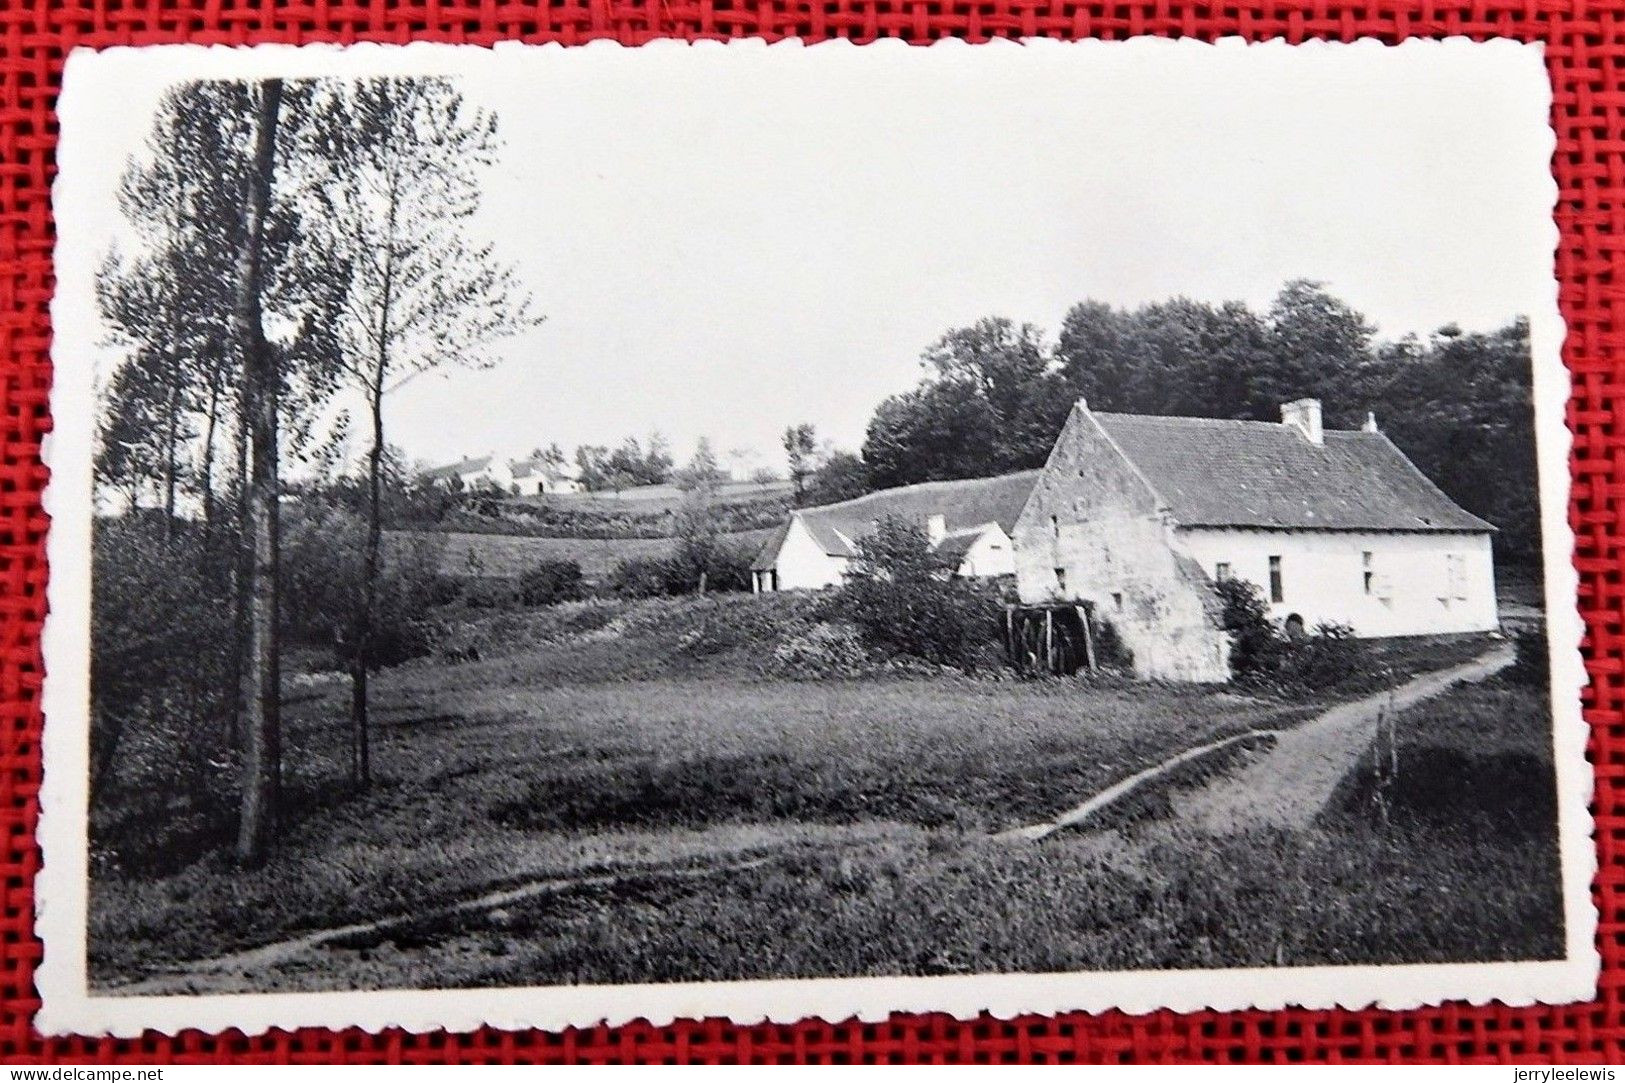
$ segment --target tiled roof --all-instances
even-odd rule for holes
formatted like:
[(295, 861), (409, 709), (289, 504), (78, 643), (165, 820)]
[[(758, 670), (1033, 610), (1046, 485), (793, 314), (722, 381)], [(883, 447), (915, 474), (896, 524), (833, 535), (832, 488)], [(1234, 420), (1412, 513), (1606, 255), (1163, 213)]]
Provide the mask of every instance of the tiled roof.
[(876, 520), (892, 516), (925, 527), (930, 515), (943, 515), (947, 532), (954, 533), (995, 521), (1007, 532), (1012, 530), (1042, 471), (1030, 470), (998, 477), (930, 482), (879, 491), (840, 503), (805, 509), (796, 512), (828, 555), (851, 557), (855, 541), (872, 530)]
[(492, 456), (488, 455), (482, 457), (465, 459), (456, 463), (423, 471), (421, 477), (428, 480), (444, 478), (481, 471), (488, 467), (492, 460)]
[(1030, 470), (999, 477), (930, 482), (880, 491), (839, 503), (797, 510), (761, 544), (752, 563), (752, 570), (772, 569), (793, 521), (798, 518), (828, 556), (853, 557), (857, 541), (872, 530), (876, 520), (890, 516), (912, 522), (924, 529), (931, 515), (943, 515), (947, 536), (937, 545), (938, 552), (950, 557), (962, 556), (980, 533), (976, 528), (997, 522), (1008, 534), (1019, 516), (1041, 472)]
[(935, 553), (949, 566), (957, 568), (963, 561), (966, 555), (983, 533), (983, 529), (974, 528), (948, 534), (937, 542), (934, 548)]
[(1298, 529), (1487, 532), (1495, 527), (1458, 506), (1425, 477), (1383, 434), (1360, 431), (1325, 431), (1323, 447), (1314, 445), (1294, 427), (1268, 422), (1096, 413), (1094, 418), (1152, 486), (1180, 525)]
[(791, 520), (787, 518), (765, 538), (757, 550), (750, 567), (752, 571), (764, 571), (774, 569), (778, 554), (788, 534)]
[(541, 459), (514, 460), (511, 464), (512, 475), (517, 479), (522, 479), (537, 475), (543, 476), (550, 481), (569, 481), (579, 479), (580, 471), (567, 464), (547, 463)]

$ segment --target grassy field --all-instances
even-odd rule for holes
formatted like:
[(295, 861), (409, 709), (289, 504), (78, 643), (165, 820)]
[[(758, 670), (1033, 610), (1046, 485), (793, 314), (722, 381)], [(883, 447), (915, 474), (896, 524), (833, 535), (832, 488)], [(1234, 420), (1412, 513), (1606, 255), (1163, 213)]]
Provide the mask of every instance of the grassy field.
[[(94, 980), (112, 986), (184, 962), (360, 920), (426, 914), (385, 934), (358, 934), (249, 981), (250, 988), (516, 984), (826, 975), (1532, 957), (1557, 950), (1550, 806), (1537, 798), (1549, 770), (1544, 705), (1527, 690), (1498, 686), (1455, 693), (1403, 719), (1405, 782), (1382, 822), (1360, 771), (1312, 830), (1214, 838), (1171, 830), (1154, 811), (1105, 831), (1064, 833), (1040, 844), (994, 840), (992, 832), (1049, 817), (1119, 777), (1218, 735), (1294, 724), (1318, 707), (1204, 689), (907, 675), (815, 683), (772, 678), (760, 658), (775, 629), (793, 624), (806, 600), (782, 597), (583, 604), (488, 620), (480, 662), (409, 664), (377, 681), (376, 787), (364, 798), (340, 800), (343, 684), (312, 677), (288, 710), (295, 816), (267, 868), (237, 872), (216, 855), (178, 868), (131, 849), (96, 852), (89, 949)], [(562, 886), (512, 905), (431, 916), (436, 905), (551, 877)], [(1508, 811), (1486, 797), (1514, 783), (1535, 796)]]

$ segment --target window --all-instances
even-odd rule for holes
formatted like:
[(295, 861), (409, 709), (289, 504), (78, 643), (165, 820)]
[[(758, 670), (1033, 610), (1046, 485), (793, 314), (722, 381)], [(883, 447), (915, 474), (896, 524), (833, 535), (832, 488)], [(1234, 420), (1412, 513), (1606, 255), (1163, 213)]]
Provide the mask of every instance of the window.
[(1111, 596), (1113, 601), (1114, 608), (1120, 612), (1123, 608), (1123, 595), (1119, 592), (1113, 592)]
[(1050, 516), (1051, 529), (1053, 538), (1060, 538), (1060, 528), (1058, 516)]
[(1058, 567), (1054, 569), (1058, 592), (1064, 595), (1067, 589), (1066, 582), (1066, 573), (1064, 568)]
[(1282, 572), (1282, 558), (1278, 555), (1273, 555), (1268, 558), (1269, 572), (1270, 602), (1275, 603), (1280, 603), (1284, 601), (1284, 596)]
[(1215, 580), (1218, 582), (1224, 582), (1231, 579), (1231, 564), (1227, 562), (1218, 562), (1215, 567)]
[(1373, 593), (1373, 581), (1374, 577), (1373, 564), (1373, 553), (1369, 551), (1362, 551), (1362, 560), (1363, 593), (1369, 596)]

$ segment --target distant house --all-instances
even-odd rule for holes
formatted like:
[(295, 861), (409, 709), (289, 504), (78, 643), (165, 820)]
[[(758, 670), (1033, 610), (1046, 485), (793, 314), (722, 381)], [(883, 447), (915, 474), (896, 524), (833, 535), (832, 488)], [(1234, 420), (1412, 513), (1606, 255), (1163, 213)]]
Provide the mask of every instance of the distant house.
[(824, 588), (838, 583), (856, 555), (858, 543), (884, 518), (897, 518), (918, 525), (947, 566), (960, 576), (990, 578), (1015, 573), (1010, 533), (1040, 474), (1036, 469), (1000, 477), (924, 483), (873, 493), (844, 502), (794, 511), (763, 543), (752, 562), (753, 588), (757, 592)]
[(420, 474), (420, 481), (465, 491), (486, 490), (498, 490), (511, 493), (514, 478), (509, 464), (492, 454), (480, 457), (464, 459), (452, 464), (427, 470)]
[(1489, 524), (1462, 509), (1430, 482), (1378, 429), (1372, 417), (1361, 431), (1325, 431), (1320, 401), (1306, 398), (1283, 406), (1281, 423), (1098, 413), (1079, 400), (1012, 530), (1019, 595), (1024, 603), (1086, 602), (1115, 626), (1141, 676), (1204, 681), (1228, 679), (1228, 637), (1220, 627), (1215, 581), (1234, 577), (1258, 585), (1273, 617), (1288, 627), (1333, 622), (1349, 625), (1358, 636), (1396, 636), (1487, 631), (1498, 627)]
[(586, 491), (579, 468), (573, 464), (548, 460), (534, 455), (526, 459), (513, 461), (510, 466), (511, 478), (521, 495), (562, 494), (582, 493)]
[(552, 463), (535, 456), (520, 460), (503, 460), (492, 453), (424, 471), (420, 476), (421, 481), (463, 491), (498, 491), (511, 494), (580, 493), (585, 491), (579, 469), (570, 464)]

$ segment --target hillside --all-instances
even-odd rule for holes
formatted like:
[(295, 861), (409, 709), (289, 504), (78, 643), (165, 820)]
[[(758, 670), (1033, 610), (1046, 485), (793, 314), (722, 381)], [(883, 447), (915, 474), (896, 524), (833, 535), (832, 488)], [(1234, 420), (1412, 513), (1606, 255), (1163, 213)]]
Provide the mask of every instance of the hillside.
[[(473, 493), (433, 522), (402, 522), (399, 527), (425, 531), (579, 539), (668, 539), (672, 535), (675, 519), (687, 496), (673, 486), (658, 485), (616, 493), (552, 494), (513, 497)], [(760, 483), (730, 482), (718, 487), (710, 502), (711, 513), (723, 534), (769, 529), (779, 524), (791, 508), (792, 496), (789, 482)]]
[[(664, 557), (675, 551), (675, 538), (607, 538), (540, 537), (509, 534), (449, 531), (389, 531), (386, 535), (389, 544), (398, 544), (410, 538), (425, 541), (440, 548), (440, 567), (446, 575), (476, 578), (509, 578), (545, 560), (573, 560), (581, 567), (584, 578), (595, 582), (608, 576), (621, 561), (635, 557)], [(724, 535), (724, 540), (753, 553), (769, 531), (765, 529)]]

